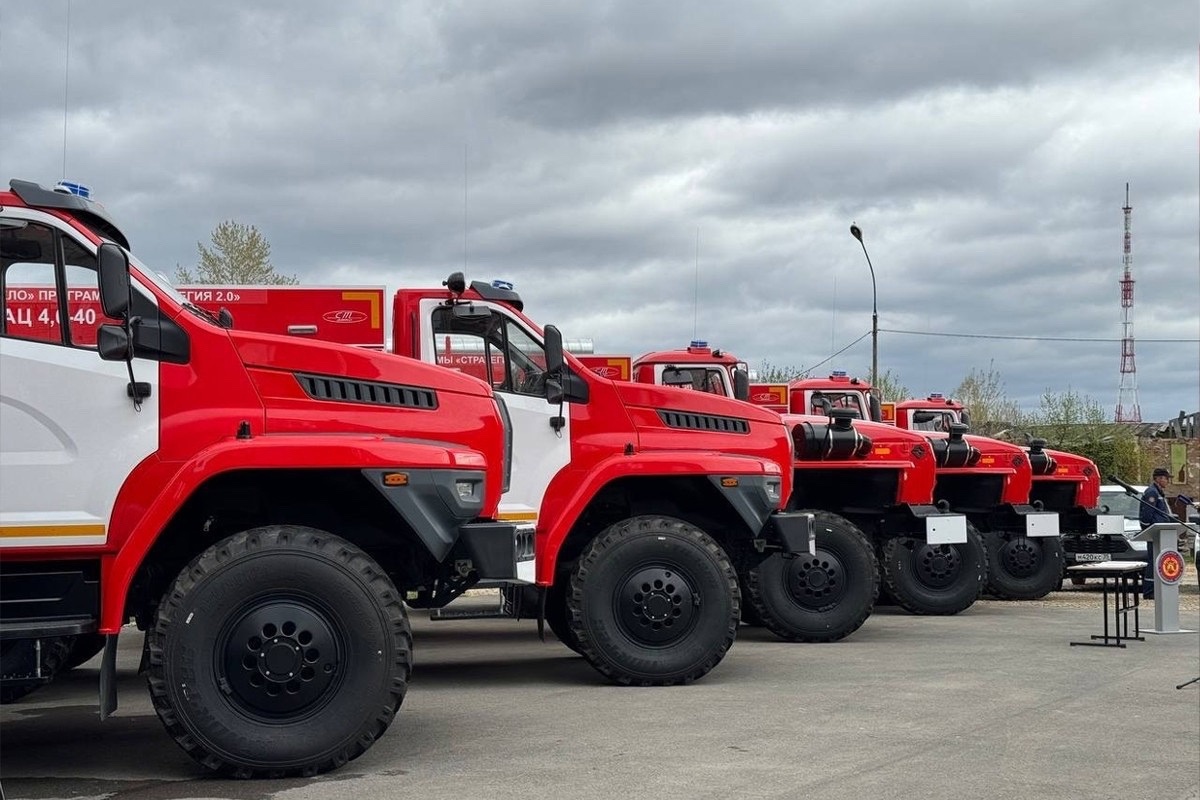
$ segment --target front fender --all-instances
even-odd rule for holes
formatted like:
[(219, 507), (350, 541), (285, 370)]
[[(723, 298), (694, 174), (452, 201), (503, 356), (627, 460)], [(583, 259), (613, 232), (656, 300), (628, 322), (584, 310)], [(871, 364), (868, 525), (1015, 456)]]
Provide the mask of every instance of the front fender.
[[(121, 543), (116, 553), (102, 559), (100, 633), (117, 633), (124, 623), (125, 601), (131, 582), (155, 540), (174, 515), (200, 486), (218, 474), (249, 469), (348, 469), (443, 468), (483, 470), (487, 467), (484, 456), (476, 451), (449, 444), (411, 441), (384, 436), (357, 434), (341, 435), (269, 434), (247, 439), (228, 438), (208, 447), (181, 464), (156, 487), (154, 497), (129, 529), (121, 531), (115, 511), (111, 538)], [(122, 498), (144, 494), (146, 480), (157, 480), (164, 464), (147, 460), (130, 474), (120, 492), (114, 509), (122, 508)]]
[(635, 476), (643, 477), (732, 475), (783, 476), (780, 466), (770, 459), (703, 451), (684, 452), (657, 451), (626, 455), (613, 455), (587, 466), (566, 469), (558, 473), (547, 489), (543, 502), (536, 536), (537, 570), (536, 581), (545, 586), (553, 582), (558, 552), (579, 517), (604, 486), (615, 480)]

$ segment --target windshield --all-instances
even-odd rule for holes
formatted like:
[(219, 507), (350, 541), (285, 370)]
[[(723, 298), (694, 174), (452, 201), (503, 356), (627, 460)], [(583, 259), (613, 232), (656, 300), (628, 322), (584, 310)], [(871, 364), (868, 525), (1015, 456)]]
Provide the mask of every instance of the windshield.
[(168, 278), (163, 274), (155, 271), (144, 264), (130, 253), (130, 262), (138, 271), (140, 276), (151, 283), (162, 292), (182, 306), (189, 306), (189, 301), (173, 286)]
[(1099, 504), (1108, 507), (1110, 513), (1123, 515), (1126, 519), (1139, 520), (1139, 503), (1137, 499), (1126, 494), (1124, 490), (1109, 490), (1105, 489), (1100, 492)]
[(723, 396), (731, 396), (731, 392), (726, 387), (724, 370), (719, 367), (691, 367), (685, 366), (679, 367), (671, 366), (663, 369), (661, 382), (666, 385), (679, 386), (697, 391)]
[(854, 411), (860, 419), (866, 419), (866, 416), (861, 394), (855, 391), (846, 392), (822, 390), (813, 392), (812, 414), (825, 414), (826, 412), (819, 401), (822, 397), (829, 402), (831, 409), (849, 409)]
[(926, 412), (917, 412), (913, 417), (913, 429), (925, 431), (936, 431), (949, 432), (951, 424), (958, 421), (953, 411), (928, 411)]

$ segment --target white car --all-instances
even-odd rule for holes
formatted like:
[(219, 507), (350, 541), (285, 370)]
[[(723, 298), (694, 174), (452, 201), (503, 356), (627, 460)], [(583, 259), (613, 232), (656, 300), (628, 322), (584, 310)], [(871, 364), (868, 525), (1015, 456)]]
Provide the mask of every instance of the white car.
[[(1102, 485), (1099, 498), (1099, 505), (1108, 507), (1110, 513), (1118, 513), (1123, 515), (1125, 519), (1125, 525), (1124, 532), (1127, 538), (1135, 536), (1144, 529), (1139, 520), (1141, 503), (1139, 498), (1131, 497), (1122, 486), (1112, 485)], [(1146, 548), (1146, 542), (1131, 542), (1131, 544), (1141, 546), (1136, 548), (1144, 552)], [(1147, 486), (1134, 486), (1140, 494), (1145, 493)]]
[[(1119, 514), (1125, 518), (1124, 529), (1124, 539), (1109, 535), (1088, 534), (1084, 535), (1065, 535), (1062, 540), (1066, 566), (1107, 561), (1145, 561), (1147, 557), (1147, 542), (1129, 540), (1144, 530), (1139, 521), (1140, 499), (1130, 496), (1120, 485), (1102, 485), (1099, 498), (1099, 506), (1107, 507), (1108, 513)], [(1082, 576), (1071, 575), (1072, 584), (1081, 585), (1086, 581)], [(1145, 491), (1146, 486), (1134, 486), (1140, 493)]]

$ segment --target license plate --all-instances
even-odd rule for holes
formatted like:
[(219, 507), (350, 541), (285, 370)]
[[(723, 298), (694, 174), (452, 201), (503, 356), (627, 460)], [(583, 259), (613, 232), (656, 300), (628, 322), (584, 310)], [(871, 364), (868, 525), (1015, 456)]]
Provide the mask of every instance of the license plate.
[(1077, 562), (1103, 562), (1111, 560), (1110, 556), (1107, 554), (1095, 553), (1077, 553), (1074, 557)]

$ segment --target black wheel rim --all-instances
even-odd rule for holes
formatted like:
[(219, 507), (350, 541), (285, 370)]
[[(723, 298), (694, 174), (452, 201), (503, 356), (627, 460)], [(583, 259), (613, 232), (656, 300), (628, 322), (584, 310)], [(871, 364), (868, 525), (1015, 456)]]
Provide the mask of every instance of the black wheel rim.
[(1006, 573), (1017, 578), (1027, 578), (1035, 576), (1040, 571), (1042, 564), (1042, 552), (1040, 546), (1026, 538), (1022, 537), (1006, 542), (1000, 550), (999, 555), (999, 561)]
[(836, 553), (822, 550), (818, 550), (816, 557), (805, 553), (786, 560), (784, 579), (789, 597), (799, 606), (808, 609), (818, 609), (826, 607), (840, 599), (846, 592), (846, 571)]
[(957, 549), (949, 545), (938, 545), (920, 544), (914, 552), (914, 563), (916, 575), (922, 584), (934, 589), (945, 589), (953, 585), (957, 579), (962, 567), (962, 559)]
[(335, 693), (343, 678), (345, 643), (326, 614), (312, 603), (292, 598), (270, 598), (244, 608), (225, 626), (217, 647), (218, 677), (229, 701), (238, 709), (250, 715), (276, 719), (301, 717), (316, 712)]
[(654, 565), (634, 568), (620, 584), (614, 597), (616, 618), (621, 629), (631, 640), (643, 645), (666, 646), (686, 636), (694, 626), (699, 616), (700, 597), (692, 588), (687, 576), (672, 566)]

